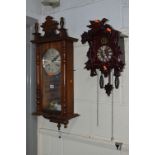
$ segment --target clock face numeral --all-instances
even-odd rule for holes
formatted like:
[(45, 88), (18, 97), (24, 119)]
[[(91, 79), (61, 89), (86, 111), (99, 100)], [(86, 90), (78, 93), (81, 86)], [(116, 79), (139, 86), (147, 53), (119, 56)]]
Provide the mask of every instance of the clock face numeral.
[(104, 46), (102, 46), (98, 49), (97, 56), (100, 61), (105, 63), (110, 61), (112, 58), (113, 53), (111, 48), (108, 46), (102, 45)]
[(61, 58), (60, 54), (56, 49), (52, 48), (51, 48), (47, 50), (44, 55), (42, 61), (43, 67), (49, 76), (50, 75), (55, 75), (59, 73), (60, 72), (61, 62)]

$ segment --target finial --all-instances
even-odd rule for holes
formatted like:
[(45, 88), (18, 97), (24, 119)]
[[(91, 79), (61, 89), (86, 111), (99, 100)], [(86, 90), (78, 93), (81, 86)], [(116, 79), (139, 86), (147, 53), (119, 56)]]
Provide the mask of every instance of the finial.
[(60, 28), (63, 29), (64, 29), (64, 18), (62, 16), (60, 19)]
[(35, 33), (38, 33), (39, 25), (39, 23), (37, 21), (35, 24)]

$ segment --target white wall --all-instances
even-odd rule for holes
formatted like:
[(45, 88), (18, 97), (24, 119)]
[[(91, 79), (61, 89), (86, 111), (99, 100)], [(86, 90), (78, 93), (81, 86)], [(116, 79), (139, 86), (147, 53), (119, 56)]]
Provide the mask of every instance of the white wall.
[[(75, 95), (74, 93), (75, 112), (79, 113), (81, 116), (71, 120), (69, 124), (67, 130), (62, 127), (61, 132), (62, 138), (60, 139), (58, 138), (57, 125), (41, 117), (38, 118), (38, 155), (89, 155), (115, 155), (119, 154), (128, 155), (128, 83), (128, 39), (125, 40), (126, 50), (126, 65), (120, 81), (120, 86), (119, 90), (114, 90), (112, 97), (107, 97), (104, 91), (99, 89), (97, 83), (97, 77), (90, 77), (89, 72), (84, 69), (84, 64), (87, 60), (86, 54), (88, 49), (88, 45), (82, 45), (80, 42), (81, 39), (80, 36), (83, 32), (88, 30), (85, 26), (89, 24), (89, 20), (101, 19), (105, 17), (109, 19), (109, 23), (115, 28), (119, 30), (123, 31), (128, 35), (128, 1), (126, 0), (60, 0), (61, 6), (54, 9), (50, 7), (46, 7), (42, 6), (42, 17), (40, 22), (44, 21), (45, 16), (50, 15), (57, 19), (59, 19), (62, 15), (66, 20), (66, 26), (69, 30), (69, 35), (73, 37), (77, 37), (80, 41), (74, 45), (74, 67), (76, 71), (74, 73), (74, 85)], [(123, 146), (122, 151), (117, 151), (114, 142), (122, 142)], [(98, 100), (99, 111), (97, 115), (97, 101)], [(97, 117), (98, 119), (98, 125), (97, 122)]]
[(79, 38), (82, 32), (86, 30), (87, 30), (86, 25), (88, 25), (89, 20), (100, 19), (104, 18), (105, 17), (109, 19), (110, 23), (114, 28), (119, 29), (123, 29), (128, 28), (128, 0), (60, 0), (60, 7), (54, 9), (49, 6), (49, 7), (42, 7), (43, 13), (42, 21), (43, 19), (44, 21), (44, 17), (48, 15), (53, 15), (58, 20), (61, 16), (65, 17), (66, 21), (66, 26), (69, 30), (69, 34)]
[(37, 19), (39, 19), (40, 18), (42, 13), (42, 9), (41, 0), (26, 0), (26, 16), (31, 17)]

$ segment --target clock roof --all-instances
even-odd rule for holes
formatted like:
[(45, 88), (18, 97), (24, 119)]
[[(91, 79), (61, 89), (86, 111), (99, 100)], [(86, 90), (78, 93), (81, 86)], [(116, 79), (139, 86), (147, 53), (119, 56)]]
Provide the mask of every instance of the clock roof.
[(39, 25), (37, 22), (35, 25), (35, 33), (33, 33), (34, 35), (34, 41), (33, 39), (32, 43), (42, 43), (49, 42), (53, 41), (51, 42), (57, 41), (66, 40), (74, 42), (78, 41), (78, 39), (70, 37), (69, 35), (68, 37), (67, 29), (64, 28), (64, 19), (62, 16), (60, 19), (60, 23), (59, 23), (50, 16), (47, 16), (45, 21), (46, 22), (42, 23), (41, 27), (43, 28), (44, 34), (45, 35), (41, 35), (38, 30), (39, 29)]

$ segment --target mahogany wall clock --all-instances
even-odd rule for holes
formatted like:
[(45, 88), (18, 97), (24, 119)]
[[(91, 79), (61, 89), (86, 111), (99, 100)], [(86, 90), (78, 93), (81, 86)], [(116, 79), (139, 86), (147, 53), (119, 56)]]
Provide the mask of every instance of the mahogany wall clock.
[(66, 129), (69, 120), (80, 115), (74, 113), (74, 85), (73, 62), (73, 43), (77, 41), (77, 39), (68, 36), (67, 31), (64, 27), (64, 20), (61, 16), (60, 24), (51, 17), (47, 16), (45, 22), (41, 26), (44, 32), (44, 35), (42, 35), (38, 32), (39, 26), (36, 22), (35, 27), (34, 40), (31, 42), (34, 43), (36, 47), (36, 111), (33, 115), (41, 115), (46, 118), (53, 122), (57, 123), (59, 131), (62, 123)]
[[(88, 42), (89, 46), (89, 49), (87, 53), (88, 60), (85, 64), (85, 68), (90, 71), (90, 76), (94, 76), (97, 75), (96, 69), (97, 71), (98, 69), (101, 73), (99, 82), (100, 86), (100, 88), (104, 88), (105, 89), (108, 96), (110, 96), (111, 92), (113, 88), (112, 79), (111, 81), (112, 72), (114, 72), (115, 80), (115, 88), (119, 88), (119, 78), (120, 74), (123, 70), (125, 64), (125, 60), (124, 43), (124, 38), (125, 37), (121, 36), (120, 32), (114, 29), (108, 24), (106, 24), (107, 20), (108, 19), (103, 18), (101, 21), (99, 20), (90, 21), (90, 25), (88, 25), (89, 29), (88, 32), (84, 32), (81, 37), (82, 37), (82, 41), (83, 45), (84, 43)], [(108, 83), (104, 85), (104, 79), (108, 77)]]

